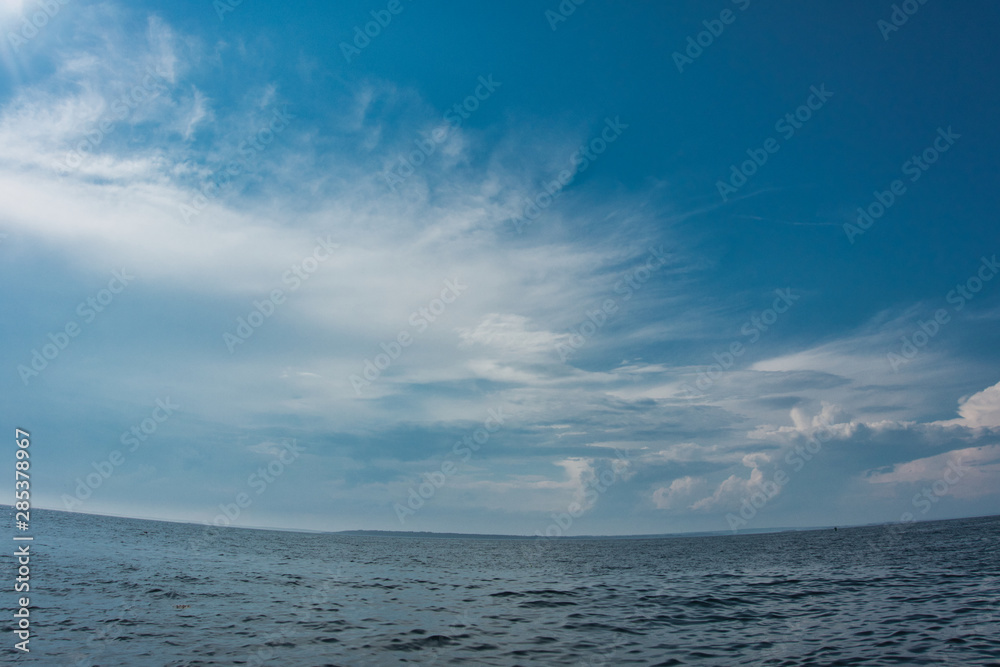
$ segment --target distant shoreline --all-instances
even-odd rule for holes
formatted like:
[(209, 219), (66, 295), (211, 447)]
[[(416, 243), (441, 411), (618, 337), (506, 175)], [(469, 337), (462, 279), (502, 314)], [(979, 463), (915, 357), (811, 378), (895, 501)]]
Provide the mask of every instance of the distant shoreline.
[[(696, 531), (677, 533), (623, 535), (572, 535), (543, 538), (549, 540), (641, 540), (710, 537), (734, 537), (792, 532), (804, 532), (860, 529), (894, 525), (899, 522), (887, 521), (868, 524), (802, 527), (779, 527), (748, 529), (737, 531)], [(535, 535), (487, 534), (421, 531), (351, 530), (337, 531), (302, 529), (278, 528), (263, 526), (226, 526), (217, 528), (222, 531), (228, 528), (316, 535), (336, 535), (350, 537), (376, 537), (442, 539), (531, 540), (539, 538)], [(188, 521), (79, 512), (45, 508), (34, 508), (38, 511), (103, 517), (141, 521), (150, 521), (186, 525), (203, 526), (208, 524)], [(998, 515), (959, 517), (912, 522), (925, 524), (990, 518)], [(0, 508), (13, 511), (13, 506), (0, 502)]]

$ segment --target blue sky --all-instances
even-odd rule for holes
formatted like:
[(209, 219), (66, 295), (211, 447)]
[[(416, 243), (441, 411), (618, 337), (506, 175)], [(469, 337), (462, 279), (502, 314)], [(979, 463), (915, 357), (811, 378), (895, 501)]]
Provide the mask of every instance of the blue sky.
[(260, 2), (109, 3), (1, 2), (0, 135), (0, 268), (6, 285), (2, 390), (8, 427), (32, 431), (35, 503), (42, 507), (247, 526), (565, 534), (659, 533), (878, 522), (990, 514), (1000, 508), (1000, 301), (996, 125), (999, 8), (988, 3), (909, 2), (894, 15), (892, 3), (627, 2), (502, 3), (343, 2), (291, 8)]

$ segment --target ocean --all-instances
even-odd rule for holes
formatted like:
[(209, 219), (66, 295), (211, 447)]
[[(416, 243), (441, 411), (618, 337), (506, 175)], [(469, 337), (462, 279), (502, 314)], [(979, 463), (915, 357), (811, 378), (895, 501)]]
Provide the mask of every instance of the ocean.
[(1000, 665), (1000, 517), (782, 533), (651, 539), (496, 539), (354, 536), (227, 528), (207, 533), (205, 526), (33, 510), (30, 569), (30, 653), (16, 652), (11, 613), (15, 608), (13, 547), (4, 550), (6, 629), (2, 653), (5, 664), (74, 665), (579, 665)]

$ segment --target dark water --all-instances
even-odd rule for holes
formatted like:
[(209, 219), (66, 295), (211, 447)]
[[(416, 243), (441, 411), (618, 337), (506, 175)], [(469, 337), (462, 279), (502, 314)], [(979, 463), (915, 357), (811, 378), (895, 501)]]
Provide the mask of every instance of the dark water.
[[(225, 529), (207, 538), (200, 526), (33, 511), (32, 620), (35, 631), (30, 655), (12, 654), (13, 634), (4, 631), (3, 662), (51, 665), (530, 665), (839, 665), (1000, 664), (1000, 517), (912, 524), (900, 531), (866, 528), (759, 535), (647, 540), (548, 541), (355, 537)], [(14, 579), (9, 552), (3, 561), (6, 581)], [(13, 609), (13, 593), (4, 593), (4, 608)]]

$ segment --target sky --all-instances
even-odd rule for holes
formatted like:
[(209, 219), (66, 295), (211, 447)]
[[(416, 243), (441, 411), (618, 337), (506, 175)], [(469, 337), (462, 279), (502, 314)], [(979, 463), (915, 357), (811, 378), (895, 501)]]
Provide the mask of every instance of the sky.
[(412, 0), (294, 4), (228, 0), (172, 2), (0, 1), (0, 274), (4, 283), (2, 393), (6, 428), (31, 432), (33, 506), (212, 524), (319, 530), (375, 529), (556, 536), (728, 531), (939, 519), (1000, 513), (1000, 235), (997, 230), (998, 5), (985, 2), (718, 2), (516, 1), (490, 5)]

